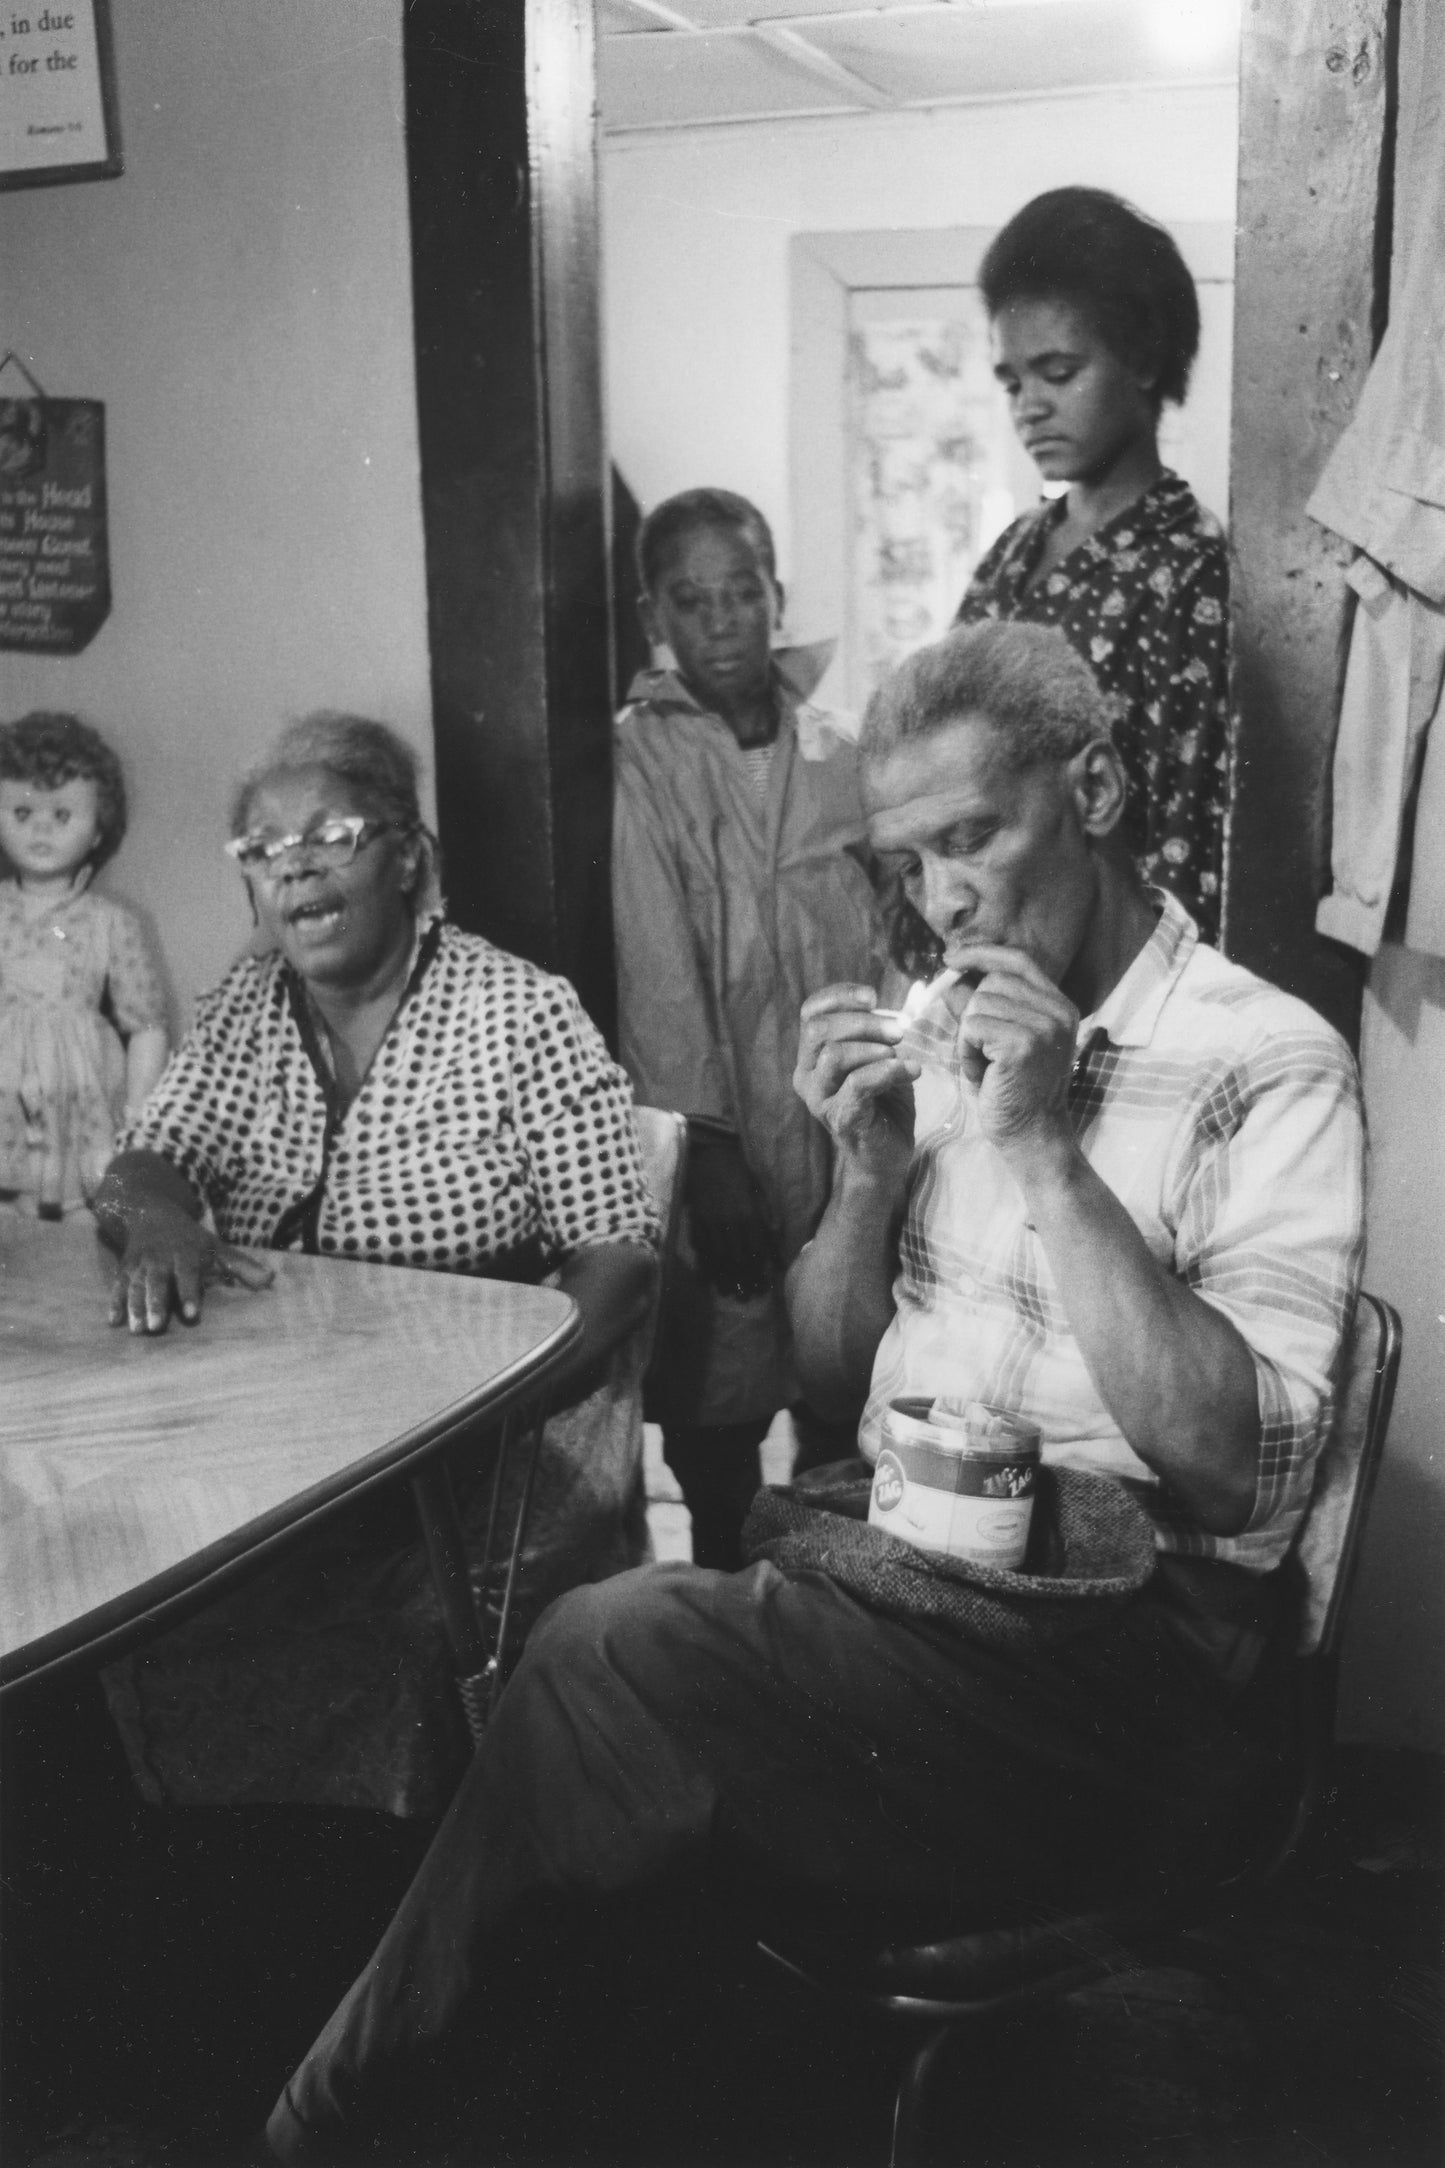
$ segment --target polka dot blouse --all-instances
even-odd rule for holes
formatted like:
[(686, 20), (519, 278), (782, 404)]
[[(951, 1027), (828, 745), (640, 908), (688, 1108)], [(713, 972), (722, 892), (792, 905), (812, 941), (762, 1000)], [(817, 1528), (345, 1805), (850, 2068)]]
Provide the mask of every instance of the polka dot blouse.
[(252, 1246), (301, 1249), (377, 1262), (531, 1280), (580, 1245), (622, 1238), (652, 1240), (657, 1228), (642, 1168), (629, 1087), (567, 982), (452, 926), (437, 925), (424, 937), (407, 994), (353, 1102), (341, 1110), (299, 980), (279, 954), (244, 959), (199, 1006), (194, 1026), (120, 1145), (159, 1152), (191, 1180), (225, 1239)]

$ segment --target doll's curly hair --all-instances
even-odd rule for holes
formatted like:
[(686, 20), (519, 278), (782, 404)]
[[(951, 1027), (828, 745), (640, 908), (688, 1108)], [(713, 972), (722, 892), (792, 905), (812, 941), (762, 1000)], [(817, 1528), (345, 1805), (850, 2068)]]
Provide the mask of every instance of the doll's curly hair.
[(127, 822), (126, 792), (120, 760), (97, 731), (74, 715), (64, 712), (36, 710), (0, 727), (0, 779), (27, 782), (43, 789), (54, 789), (78, 778), (91, 779), (96, 785), (97, 836), (87, 862), (93, 873), (115, 854), (125, 834)]

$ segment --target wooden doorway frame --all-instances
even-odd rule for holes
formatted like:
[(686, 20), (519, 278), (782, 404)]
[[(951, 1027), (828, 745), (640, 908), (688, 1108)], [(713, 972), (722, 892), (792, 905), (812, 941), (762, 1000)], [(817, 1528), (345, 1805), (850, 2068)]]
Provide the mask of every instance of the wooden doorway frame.
[(1228, 850), (1223, 941), (1229, 954), (1317, 1007), (1357, 1045), (1365, 959), (1315, 933), (1313, 913), (1328, 881), (1330, 773), (1351, 615), (1343, 571), (1352, 552), (1306, 516), (1305, 505), (1331, 449), (1351, 416), (1383, 327), (1387, 298), (1390, 0), (1254, 0), (1245, 14), (1242, 50), (1230, 528), (1232, 564), (1231, 675), (1238, 730)]
[(594, 25), (591, 0), (407, 0), (404, 25), (418, 411), (439, 818), (452, 914), (460, 924), (571, 978), (594, 1019), (610, 1034), (614, 1010), (610, 901), (611, 719), (605, 458), (601, 391)]

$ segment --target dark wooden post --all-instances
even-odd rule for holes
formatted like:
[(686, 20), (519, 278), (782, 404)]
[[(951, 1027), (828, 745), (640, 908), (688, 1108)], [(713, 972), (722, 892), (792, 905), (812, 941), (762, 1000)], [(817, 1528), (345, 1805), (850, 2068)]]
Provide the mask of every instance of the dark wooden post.
[(440, 829), (456, 921), (571, 977), (596, 1020), (610, 1033), (614, 1006), (608, 878), (611, 779), (607, 564), (600, 364), (594, 54), (591, 0), (407, 0), (404, 23), (418, 397)]
[(1250, 0), (1243, 27), (1231, 482), (1233, 686), (1240, 727), (1224, 941), (1229, 954), (1320, 1008), (1354, 1042), (1358, 1039), (1363, 959), (1314, 934), (1314, 909), (1328, 876), (1330, 771), (1349, 617), (1343, 572), (1351, 551), (1306, 517), (1304, 506), (1331, 449), (1352, 413), (1383, 323), (1387, 208), (1381, 193), (1387, 159), (1386, 0)]

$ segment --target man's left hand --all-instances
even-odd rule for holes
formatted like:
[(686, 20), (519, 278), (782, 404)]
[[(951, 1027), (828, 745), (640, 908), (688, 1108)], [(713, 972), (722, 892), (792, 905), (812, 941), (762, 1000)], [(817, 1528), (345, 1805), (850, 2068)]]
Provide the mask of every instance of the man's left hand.
[(978, 1109), (984, 1134), (1006, 1155), (1034, 1144), (1071, 1140), (1066, 1101), (1080, 1012), (1024, 950), (1003, 945), (980, 944), (948, 952), (947, 963), (965, 975), (943, 998), (959, 1020), (957, 1050), (964, 1073), (978, 1090)]

